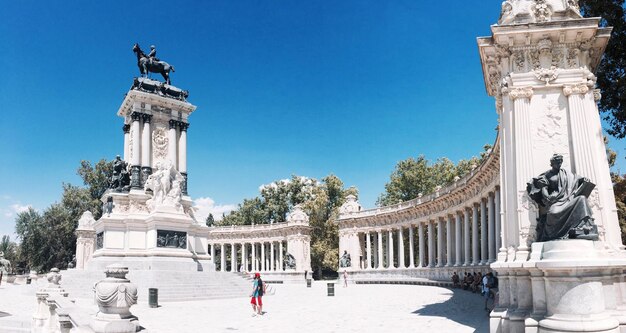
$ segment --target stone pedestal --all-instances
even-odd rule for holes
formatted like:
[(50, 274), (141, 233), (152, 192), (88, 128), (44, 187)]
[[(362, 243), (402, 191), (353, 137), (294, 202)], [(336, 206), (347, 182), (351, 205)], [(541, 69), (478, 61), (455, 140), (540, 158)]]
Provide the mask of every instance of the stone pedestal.
[(78, 227), (75, 233), (77, 237), (76, 254), (76, 269), (84, 269), (88, 261), (90, 260), (95, 249), (95, 239), (96, 233), (94, 228), (95, 220), (91, 212), (88, 211), (84, 212), (79, 220)]

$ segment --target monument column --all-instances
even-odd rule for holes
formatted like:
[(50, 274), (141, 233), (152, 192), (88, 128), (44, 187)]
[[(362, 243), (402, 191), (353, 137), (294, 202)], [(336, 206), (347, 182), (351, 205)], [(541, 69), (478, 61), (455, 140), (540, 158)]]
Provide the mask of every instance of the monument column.
[(455, 216), (455, 256), (456, 262), (455, 266), (461, 266), (462, 264), (462, 243), (461, 236), (462, 238), (461, 225), (461, 212), (456, 211)]
[(256, 246), (255, 242), (252, 242), (251, 245), (251, 262), (252, 260), (251, 267), (252, 271), (254, 272), (258, 271), (258, 269), (256, 257)]
[(434, 223), (431, 219), (428, 222), (428, 267), (435, 267), (435, 247), (434, 243), (435, 239), (434, 228)]
[(378, 264), (377, 268), (380, 269), (384, 268), (383, 251), (383, 242), (382, 235), (383, 237), (382, 230), (378, 230), (377, 232), (378, 246)]
[(216, 256), (215, 258), (216, 253), (215, 249), (215, 245), (216, 244), (213, 243), (209, 244), (210, 248), (211, 261), (212, 260), (215, 265), (216, 262)]
[(398, 231), (398, 268), (406, 268), (405, 264), (404, 255), (405, 257), (404, 247), (403, 234), (403, 230), (401, 226), (399, 226)]
[(179, 122), (175, 120), (169, 120), (168, 143), (168, 157), (174, 167), (178, 166), (177, 165), (177, 132), (176, 128)]
[(180, 131), (180, 135), (178, 143), (178, 170), (182, 175), (184, 179), (183, 183), (181, 185), (181, 191), (183, 195), (187, 195), (188, 174), (187, 169), (187, 130), (189, 126), (189, 123), (179, 122)]
[(272, 240), (270, 243), (270, 262), (271, 260), (270, 267), (270, 271), (275, 271), (275, 262), (274, 247), (274, 243)]
[(367, 231), (366, 234), (366, 267), (364, 268), (369, 269), (371, 268), (371, 240), (370, 231)]
[(140, 125), (141, 113), (137, 112), (133, 112), (131, 115), (132, 122), (131, 129), (132, 140), (131, 155), (131, 189), (141, 189), (140, 171), (141, 167), (140, 136), (141, 129)]
[(478, 204), (474, 203), (472, 206), (472, 229), (471, 234), (472, 241), (471, 239), (472, 247), (472, 260), (471, 265), (478, 265), (479, 261), (479, 254), (478, 231), (478, 218), (479, 220), (478, 211)]
[(480, 205), (480, 239), (481, 251), (480, 264), (486, 264), (488, 261), (488, 255), (487, 250), (488, 252), (487, 235), (487, 220), (486, 203), (484, 198), (481, 198)]
[(464, 237), (463, 241), (464, 245), (464, 266), (468, 266), (471, 264), (470, 257), (471, 253), (470, 242), (470, 214), (469, 209), (470, 208), (466, 207), (463, 209), (464, 219)]
[(497, 253), (502, 252), (506, 255), (506, 249), (504, 248), (501, 249), (502, 245), (502, 218), (500, 192), (500, 188), (496, 187), (494, 194), (494, 208), (495, 224), (495, 243), (496, 261), (497, 259)]
[(266, 262), (265, 247), (266, 243), (264, 242), (262, 242), (260, 243), (261, 247), (261, 271), (266, 271)]
[(279, 271), (284, 271), (283, 260), (283, 241), (282, 239), (279, 243)]
[(410, 268), (414, 268), (415, 266), (414, 253), (414, 227), (411, 223), (409, 226), (409, 266)]
[(236, 272), (238, 271), (237, 266), (237, 252), (236, 245), (235, 243), (231, 243), (231, 272)]
[(495, 261), (495, 253), (496, 249), (495, 238), (495, 216), (494, 197), (494, 193), (489, 193), (488, 196), (488, 263), (491, 263)]
[(226, 270), (226, 256), (225, 245), (223, 242), (221, 245), (221, 262), (220, 260), (221, 265), (220, 270), (223, 272), (227, 271)]
[(146, 114), (142, 114), (143, 122), (142, 138), (141, 147), (142, 150), (141, 155), (141, 186), (143, 186), (145, 182), (148, 177), (152, 172), (152, 165), (151, 160), (152, 152), (151, 145), (152, 141), (151, 136), (151, 123), (152, 115)]
[(241, 246), (242, 258), (242, 262), (243, 270), (242, 272), (248, 271), (248, 261), (247, 254), (246, 243), (241, 243), (240, 246)]
[(454, 264), (452, 260), (452, 231), (451, 227), (452, 223), (452, 216), (448, 214), (446, 220), (446, 266), (449, 267), (454, 265)]
[(129, 124), (125, 124), (123, 125), (124, 139), (124, 151), (123, 160), (128, 163), (129, 163), (130, 155), (130, 149), (129, 145), (130, 139), (130, 131), (131, 125)]
[(393, 239), (393, 229), (389, 229), (388, 232), (388, 243), (387, 241), (388, 249), (388, 269), (392, 269), (395, 268), (394, 259)]
[(424, 230), (423, 223), (419, 222), (421, 223), (418, 223), (418, 233), (419, 253), (419, 267), (425, 267), (425, 243)]
[(443, 230), (443, 222), (441, 218), (438, 218), (437, 221), (437, 267), (442, 267), (445, 265), (443, 264), (444, 258), (444, 249), (443, 245), (444, 241)]

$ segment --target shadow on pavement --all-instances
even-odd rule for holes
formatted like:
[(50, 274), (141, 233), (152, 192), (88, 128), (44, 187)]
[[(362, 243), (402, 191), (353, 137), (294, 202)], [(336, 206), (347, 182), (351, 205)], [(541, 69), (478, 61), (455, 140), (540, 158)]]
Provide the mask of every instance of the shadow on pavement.
[(423, 316), (443, 317), (468, 327), (474, 328), (475, 333), (489, 333), (489, 318), (488, 314), (484, 309), (484, 300), (480, 294), (474, 294), (470, 292), (459, 289), (452, 290), (448, 289), (441, 294), (445, 295), (452, 295), (449, 299), (443, 302), (439, 303), (428, 304), (421, 308), (411, 313)]

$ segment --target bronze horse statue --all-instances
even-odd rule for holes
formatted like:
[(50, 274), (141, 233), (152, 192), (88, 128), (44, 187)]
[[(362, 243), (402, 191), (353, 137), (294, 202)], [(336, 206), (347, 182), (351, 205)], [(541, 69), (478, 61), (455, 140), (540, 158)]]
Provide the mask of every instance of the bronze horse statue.
[(170, 71), (175, 72), (175, 68), (164, 61), (155, 61), (156, 59), (149, 58), (141, 49), (138, 43), (134, 43), (133, 50), (137, 57), (137, 64), (139, 68), (140, 72), (142, 76), (147, 76), (148, 72), (159, 73), (162, 75), (165, 80), (165, 84), (171, 84), (170, 79)]

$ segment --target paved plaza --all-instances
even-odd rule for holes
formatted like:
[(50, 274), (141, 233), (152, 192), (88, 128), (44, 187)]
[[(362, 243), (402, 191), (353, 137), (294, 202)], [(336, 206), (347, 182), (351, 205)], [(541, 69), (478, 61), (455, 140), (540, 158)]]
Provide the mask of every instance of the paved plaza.
[[(488, 332), (488, 316), (484, 310), (481, 296), (466, 291), (427, 286), (391, 285), (350, 285), (346, 289), (337, 284), (334, 297), (326, 296), (326, 283), (316, 281), (310, 289), (302, 285), (274, 285), (275, 294), (264, 297), (265, 305), (265, 316), (252, 317), (248, 297), (216, 300), (162, 303), (159, 308), (149, 308), (145, 299), (131, 309), (148, 332), (416, 332)], [(0, 326), (9, 321), (29, 320), (35, 305), (34, 288), (30, 286), (2, 285), (0, 289), (0, 311), (14, 315), (0, 318)], [(90, 300), (77, 300), (96, 312), (96, 306), (90, 305)]]

